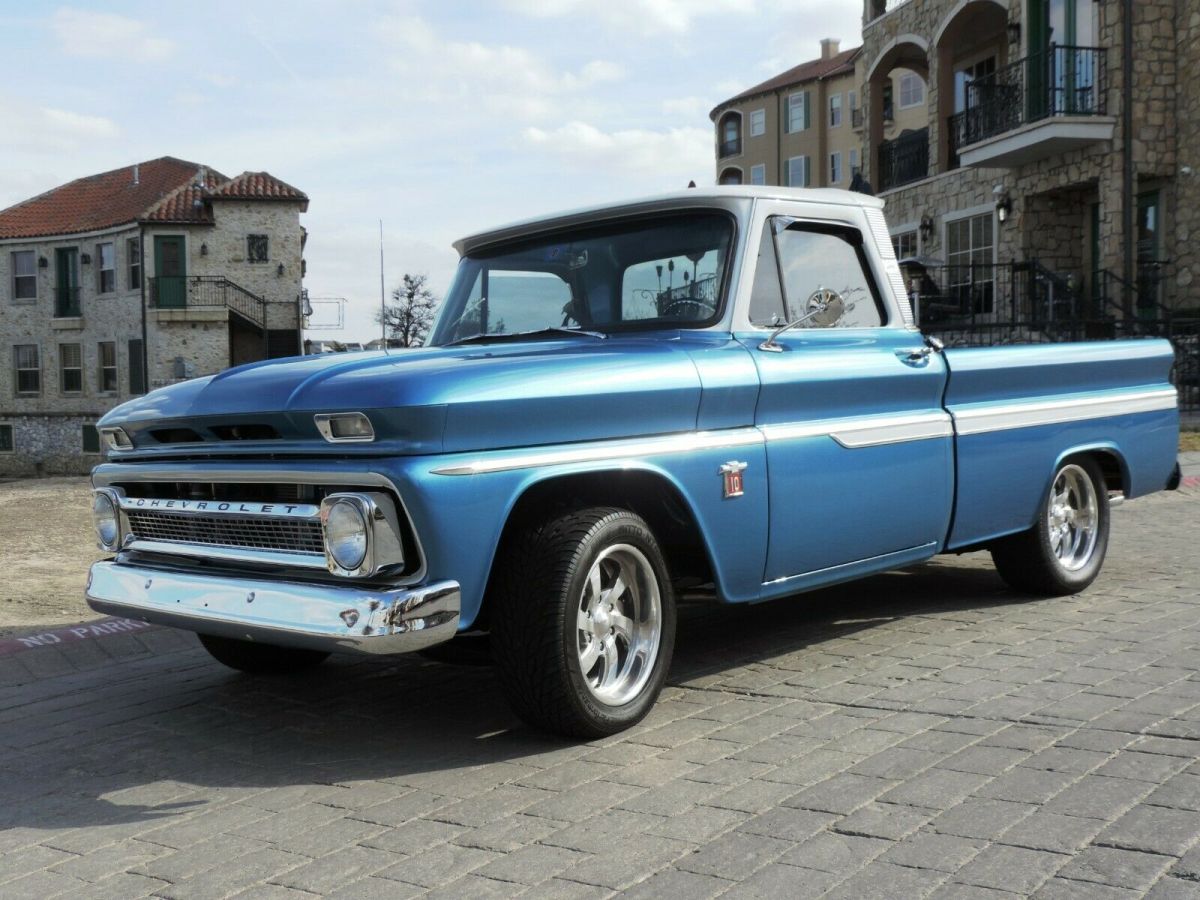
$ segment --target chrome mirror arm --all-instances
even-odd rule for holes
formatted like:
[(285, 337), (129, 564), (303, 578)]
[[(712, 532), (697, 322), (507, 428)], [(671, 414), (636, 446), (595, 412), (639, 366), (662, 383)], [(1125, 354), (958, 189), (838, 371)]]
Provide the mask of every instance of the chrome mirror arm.
[(776, 328), (769, 337), (758, 345), (759, 350), (771, 352), (782, 352), (783, 348), (776, 342), (777, 338), (787, 331), (804, 323), (824, 311), (828, 306), (827, 302), (820, 305), (798, 318)]

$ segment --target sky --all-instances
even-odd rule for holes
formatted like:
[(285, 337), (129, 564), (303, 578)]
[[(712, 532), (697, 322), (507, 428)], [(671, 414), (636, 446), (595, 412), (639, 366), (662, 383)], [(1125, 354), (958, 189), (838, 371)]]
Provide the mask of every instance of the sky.
[[(449, 284), (457, 259), (452, 240), (495, 225), (580, 206), (714, 182), (713, 133), (707, 113), (715, 104), (774, 74), (818, 55), (821, 37), (841, 38), (843, 50), (859, 43), (863, 0), (495, 0), (491, 2), (329, 2), (81, 3), (67, 5), (0, 0), (0, 209), (77, 177), (171, 154), (230, 174), (263, 169), (309, 194), (306, 288), (312, 298), (345, 297), (345, 329), (314, 331), (310, 336), (365, 341), (379, 334), (373, 318), (379, 303), (379, 222), (381, 218), (388, 291), (407, 272), (426, 274), (439, 297)], [(319, 324), (333, 324), (332, 306), (317, 305)]]

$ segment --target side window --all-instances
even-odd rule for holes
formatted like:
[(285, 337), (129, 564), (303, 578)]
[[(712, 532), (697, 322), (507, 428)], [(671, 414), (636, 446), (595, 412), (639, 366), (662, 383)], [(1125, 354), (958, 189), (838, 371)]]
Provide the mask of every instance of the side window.
[[(853, 229), (819, 224), (793, 223), (781, 229), (772, 241), (771, 228), (765, 229), (751, 302), (751, 321), (757, 325), (794, 321), (830, 302), (839, 303), (843, 311), (832, 323), (816, 317), (798, 327), (834, 327), (851, 328), (880, 327), (885, 320), (876, 290), (867, 266), (859, 232)], [(769, 274), (781, 273), (783, 297), (778, 286), (771, 287)], [(777, 249), (778, 270), (767, 263)], [(772, 220), (779, 227), (787, 220)]]
[(552, 319), (556, 325), (576, 326), (580, 324), (573, 315), (571, 287), (559, 275), (547, 272), (490, 269), (481, 271), (474, 282), (454, 338), (468, 337), (479, 333), (508, 334), (544, 328)]

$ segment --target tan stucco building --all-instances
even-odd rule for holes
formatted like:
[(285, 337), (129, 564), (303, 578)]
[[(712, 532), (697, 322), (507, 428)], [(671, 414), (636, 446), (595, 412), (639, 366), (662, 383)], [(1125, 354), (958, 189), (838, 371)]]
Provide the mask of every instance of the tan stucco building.
[(301, 354), (303, 251), (305, 234), (298, 219), (309, 203), (304, 193), (264, 172), (248, 172), (231, 179), (206, 166), (166, 157), (79, 179), (0, 212), (0, 475), (82, 472), (101, 459), (95, 420), (120, 402), (163, 385), (260, 359)]

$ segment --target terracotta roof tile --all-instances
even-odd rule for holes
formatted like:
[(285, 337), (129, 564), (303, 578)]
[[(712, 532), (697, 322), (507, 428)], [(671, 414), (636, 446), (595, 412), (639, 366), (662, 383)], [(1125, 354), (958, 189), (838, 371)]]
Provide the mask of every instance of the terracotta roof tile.
[(289, 200), (307, 203), (309, 197), (300, 190), (265, 172), (251, 172), (247, 171), (215, 188), (212, 193), (215, 198), (236, 199)]
[(0, 211), (0, 238), (28, 238), (92, 231), (138, 221), (205, 224), (213, 221), (211, 198), (251, 200), (287, 200), (301, 203), (306, 211), (308, 199), (304, 193), (265, 172), (248, 172), (231, 179), (205, 166), (171, 157), (157, 159), (78, 179)]
[(854, 71), (854, 62), (862, 49), (861, 46), (843, 51), (828, 59), (819, 59), (807, 61), (787, 70), (720, 103), (710, 113), (710, 119), (715, 119), (717, 113), (726, 107), (739, 101), (783, 88)]

